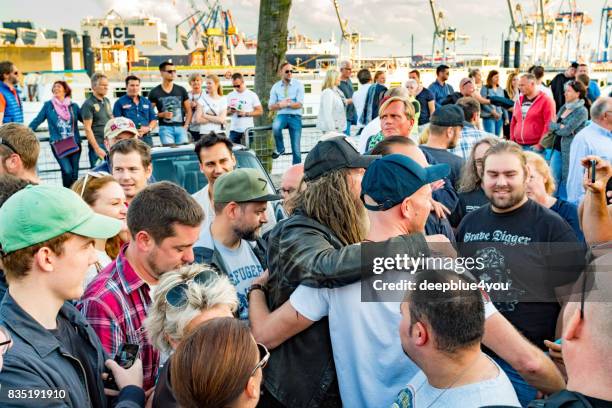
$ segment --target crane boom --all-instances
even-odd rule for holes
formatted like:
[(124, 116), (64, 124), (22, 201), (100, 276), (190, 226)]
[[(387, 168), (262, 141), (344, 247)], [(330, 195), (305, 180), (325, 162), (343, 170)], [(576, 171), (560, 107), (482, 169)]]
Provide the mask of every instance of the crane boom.
[(342, 20), (340, 13), (340, 10), (339, 5), (337, 0), (333, 0), (333, 2), (335, 10), (340, 26), (343, 38), (346, 39), (350, 39), (351, 35), (350, 34), (347, 26), (347, 22)]
[(437, 33), (441, 32), (440, 31), (440, 25), (438, 19), (438, 15), (434, 1), (435, 0), (431, 0), (429, 1), (433, 18), (435, 31)]

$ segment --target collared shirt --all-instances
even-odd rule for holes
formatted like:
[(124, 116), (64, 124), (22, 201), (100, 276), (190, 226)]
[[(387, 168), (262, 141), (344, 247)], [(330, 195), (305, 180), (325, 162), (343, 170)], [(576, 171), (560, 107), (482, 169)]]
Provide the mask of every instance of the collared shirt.
[(148, 126), (151, 121), (158, 119), (153, 105), (145, 96), (139, 96), (138, 104), (135, 103), (132, 98), (127, 95), (122, 95), (115, 103), (113, 109), (113, 117), (125, 117), (133, 121), (136, 126)]
[[(303, 105), (304, 101), (304, 87), (302, 83), (296, 79), (291, 79), (290, 83), (286, 84), (282, 80), (275, 83), (271, 89), (268, 107), (288, 98), (294, 103), (298, 102)], [(302, 115), (302, 108), (294, 109), (287, 107), (277, 111), (277, 114), (285, 114)]]
[(144, 381), (143, 388), (147, 390), (154, 386), (160, 359), (159, 351), (151, 344), (145, 332), (144, 321), (151, 303), (150, 288), (148, 284), (139, 277), (125, 256), (126, 245), (115, 261), (106, 267), (89, 285), (77, 306), (87, 319), (99, 338), (104, 348), (110, 356), (114, 356), (122, 343), (139, 344), (139, 356), (143, 365)]
[(433, 93), (435, 100), (436, 105), (436, 109), (438, 109), (442, 106), (442, 102), (446, 99), (446, 97), (454, 92), (453, 87), (447, 83), (442, 85), (436, 80), (430, 85), (428, 89)]
[(583, 185), (583, 177), (584, 169), (581, 164), (581, 159), (589, 155), (596, 155), (608, 161), (612, 161), (612, 132), (607, 130), (594, 122), (583, 129), (576, 135), (571, 143), (569, 169), (567, 183), (567, 199), (572, 203), (578, 205), (583, 198), (585, 193)]
[(494, 135), (481, 130), (470, 124), (465, 123), (463, 127), (459, 141), (458, 145), (453, 148), (454, 149), (449, 149), (450, 152), (462, 158), (467, 161), (469, 157), (471, 151), (474, 144), (483, 138), (488, 136), (493, 137), (498, 137)]

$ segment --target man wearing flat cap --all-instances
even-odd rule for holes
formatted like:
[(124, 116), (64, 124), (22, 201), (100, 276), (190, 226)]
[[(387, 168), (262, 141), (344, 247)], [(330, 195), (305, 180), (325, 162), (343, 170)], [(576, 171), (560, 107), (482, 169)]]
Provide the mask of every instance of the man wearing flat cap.
[(419, 146), (425, 153), (433, 156), (437, 163), (445, 163), (449, 164), (451, 168), (450, 179), (453, 186), (457, 189), (462, 168), (464, 164), (464, 159), (450, 152), (449, 149), (453, 148), (458, 144), (464, 122), (464, 114), (462, 109), (456, 105), (444, 105), (439, 109), (437, 109), (431, 117), (430, 126), (430, 135), (427, 144)]

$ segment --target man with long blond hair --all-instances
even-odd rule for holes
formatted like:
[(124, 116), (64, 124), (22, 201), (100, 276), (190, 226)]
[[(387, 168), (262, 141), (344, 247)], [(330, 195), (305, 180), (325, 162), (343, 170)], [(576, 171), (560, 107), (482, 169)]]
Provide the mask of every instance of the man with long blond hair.
[[(300, 283), (315, 287), (334, 287), (346, 285), (359, 280), (361, 275), (361, 242), (365, 239), (368, 229), (367, 216), (360, 200), (361, 182), (365, 169), (377, 156), (362, 156), (343, 135), (320, 141), (306, 157), (304, 178), (307, 188), (295, 197), (296, 208), (292, 216), (278, 224), (271, 232), (268, 241), (268, 265), (270, 278), (266, 287), (254, 284), (248, 294), (250, 305), (266, 305), (264, 289), (268, 292), (268, 305), (273, 309), (282, 305)], [(326, 319), (322, 319), (300, 334), (286, 341), (272, 352), (265, 378), (266, 391), (262, 399), (270, 406), (304, 407), (309, 406), (341, 406), (331, 350), (330, 337)], [(380, 245), (401, 245), (409, 256), (416, 256), (420, 253), (429, 253), (423, 234), (412, 234), (396, 237), (384, 242)], [(262, 311), (250, 309), (250, 314)]]

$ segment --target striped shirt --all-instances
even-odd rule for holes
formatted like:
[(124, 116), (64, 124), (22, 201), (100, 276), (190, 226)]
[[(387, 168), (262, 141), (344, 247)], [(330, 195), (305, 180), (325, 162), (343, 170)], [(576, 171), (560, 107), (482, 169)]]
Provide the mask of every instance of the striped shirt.
[(154, 386), (158, 368), (160, 355), (147, 338), (143, 324), (151, 301), (149, 285), (139, 277), (125, 257), (125, 250), (128, 246), (124, 246), (116, 260), (101, 271), (87, 288), (81, 300), (77, 306), (97, 334), (104, 348), (110, 356), (114, 356), (122, 343), (139, 344), (139, 357), (142, 361), (144, 377), (144, 389), (147, 390)]

